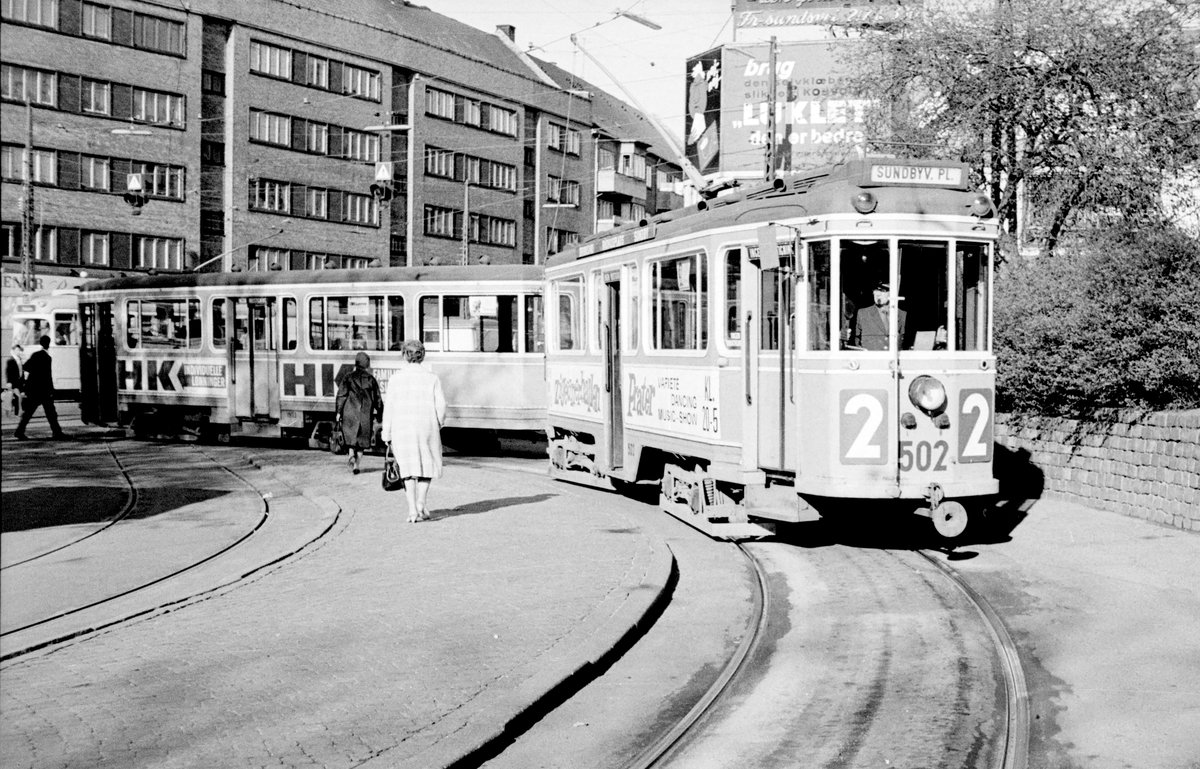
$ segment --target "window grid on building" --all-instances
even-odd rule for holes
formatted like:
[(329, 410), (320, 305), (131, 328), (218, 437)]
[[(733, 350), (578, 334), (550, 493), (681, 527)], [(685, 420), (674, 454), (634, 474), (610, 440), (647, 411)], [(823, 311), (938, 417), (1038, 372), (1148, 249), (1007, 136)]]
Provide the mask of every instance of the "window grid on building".
[(33, 25), (57, 28), (59, 19), (58, 10), (58, 0), (1, 0), (0, 5), (0, 16), (7, 20), (20, 22)]
[(185, 55), (184, 32), (184, 25), (180, 22), (134, 12), (133, 19), (133, 46), (142, 49), (178, 55)]
[(136, 267), (143, 269), (161, 269), (178, 271), (182, 269), (183, 240), (174, 238), (147, 236), (134, 236), (134, 248), (136, 256)]
[(252, 209), (280, 213), (290, 213), (291, 187), (288, 183), (265, 179), (251, 179), (249, 204)]
[(305, 215), (312, 218), (325, 219), (328, 217), (328, 190), (319, 188), (310, 187), (306, 190), (305, 199)]
[(88, 156), (82, 156), (80, 164), (80, 187), (108, 192), (111, 188), (111, 161), (107, 158)]
[(515, 111), (499, 106), (434, 88), (426, 88), (425, 93), (426, 114), (432, 116), (506, 135), (517, 136), (517, 115)]
[(290, 49), (272, 45), (258, 41), (250, 41), (250, 71), (279, 78), (291, 78), (291, 59), (292, 53)]
[(134, 87), (133, 92), (133, 120), (147, 123), (181, 127), (185, 126), (184, 111), (184, 96)]
[(550, 123), (548, 127), (548, 143), (550, 148), (573, 155), (580, 155), (582, 143), (580, 132), (555, 123)]
[(380, 88), (381, 78), (380, 73), (352, 65), (346, 64), (343, 69), (342, 88), (343, 93), (361, 97), (375, 101), (380, 101)]
[(372, 196), (353, 193), (345, 193), (345, 221), (360, 224), (378, 225), (379, 221), (377, 200)]
[(81, 83), (81, 111), (92, 114), (111, 115), (111, 85), (107, 82), (85, 79)]
[(28, 101), (41, 106), (57, 107), (57, 73), (23, 66), (4, 64), (0, 68), (0, 96), (6, 99), (23, 102)]
[(142, 174), (143, 192), (150, 196), (182, 200), (184, 196), (184, 178), (185, 168), (161, 164), (143, 163), (135, 163), (132, 167), (132, 172)]
[(291, 120), (288, 116), (251, 109), (250, 114), (250, 139), (266, 143), (291, 147)]
[(84, 2), (82, 6), (82, 35), (111, 41), (112, 35), (112, 11), (109, 7), (92, 3)]
[(110, 265), (110, 237), (108, 232), (82, 232), (81, 237), (81, 262), (86, 265), (105, 266)]

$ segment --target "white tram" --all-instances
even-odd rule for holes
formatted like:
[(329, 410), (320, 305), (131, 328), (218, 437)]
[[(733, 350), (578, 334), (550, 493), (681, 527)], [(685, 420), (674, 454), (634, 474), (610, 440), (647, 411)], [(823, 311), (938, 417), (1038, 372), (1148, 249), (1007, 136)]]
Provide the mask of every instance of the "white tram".
[(552, 258), (546, 265), (548, 413), (552, 473), (560, 478), (602, 486), (658, 482), (663, 508), (715, 536), (734, 538), (764, 535), (778, 522), (811, 521), (851, 500), (883, 500), (930, 517), (943, 537), (958, 536), (966, 526), (969, 506), (977, 509), (999, 489), (993, 473), (994, 358), (991, 347), (992, 262), (998, 231), (993, 204), (970, 188), (967, 167), (955, 163), (877, 158), (858, 161), (715, 200), (592, 238)]
[(399, 345), (408, 337), (420, 338), (428, 349), (427, 361), (440, 376), (448, 402), (446, 427), (480, 431), (543, 431), (545, 414), (541, 268), (534, 265), (151, 275), (88, 283), (81, 288), (80, 305), (83, 320), (82, 411), (85, 422), (127, 424), (137, 433), (280, 437), (287, 434), (312, 436), (332, 419), (339, 378), (353, 366), (356, 351), (367, 351), (382, 389), (400, 360)]

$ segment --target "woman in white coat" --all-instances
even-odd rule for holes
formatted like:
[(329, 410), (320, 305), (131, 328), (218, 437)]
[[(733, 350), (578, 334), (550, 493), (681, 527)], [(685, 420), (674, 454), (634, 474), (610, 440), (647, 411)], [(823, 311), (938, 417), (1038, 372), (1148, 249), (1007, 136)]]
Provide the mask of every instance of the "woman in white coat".
[(429, 519), (426, 502), (431, 480), (442, 476), (442, 448), (440, 429), (445, 417), (446, 404), (440, 380), (432, 370), (424, 364), (425, 348), (419, 340), (407, 340), (400, 346), (405, 361), (389, 380), (384, 400), (381, 436), (389, 446), (398, 465), (401, 477), (405, 479), (405, 492), (409, 508), (408, 523)]

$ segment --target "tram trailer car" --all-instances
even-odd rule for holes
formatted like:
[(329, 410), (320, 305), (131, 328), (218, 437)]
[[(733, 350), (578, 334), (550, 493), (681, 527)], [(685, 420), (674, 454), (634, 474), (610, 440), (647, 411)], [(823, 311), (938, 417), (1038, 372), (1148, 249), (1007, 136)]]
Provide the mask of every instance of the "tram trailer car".
[(86, 422), (124, 425), (135, 433), (192, 435), (223, 440), (236, 436), (307, 437), (314, 446), (333, 420), (338, 382), (353, 366), (357, 351), (366, 351), (382, 390), (402, 359), (398, 347), (408, 337), (420, 338), (427, 348), (426, 362), (440, 375), (447, 400), (446, 428), (472, 431), (469, 435), (488, 442), (503, 433), (544, 433), (545, 395), (540, 266), (486, 266), (409, 268), (146, 275), (93, 282), (82, 286), (81, 411)]
[(966, 165), (876, 157), (786, 179), (593, 237), (551, 258), (546, 265), (548, 436), (553, 476), (593, 485), (659, 484), (663, 509), (719, 538), (767, 536), (778, 522), (816, 521), (824, 514), (862, 509), (867, 500), (930, 517), (941, 536), (956, 537), (999, 489), (993, 473), (994, 356), (991, 345), (992, 262), (998, 234), (994, 206), (987, 196), (971, 190)]

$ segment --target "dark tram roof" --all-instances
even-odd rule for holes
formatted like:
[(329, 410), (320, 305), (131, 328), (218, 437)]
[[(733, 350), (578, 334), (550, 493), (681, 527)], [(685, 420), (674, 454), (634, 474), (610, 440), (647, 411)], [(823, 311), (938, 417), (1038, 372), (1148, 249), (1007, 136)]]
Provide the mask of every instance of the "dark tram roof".
[(470, 265), (466, 266), (437, 266), (315, 270), (286, 270), (263, 272), (215, 272), (144, 274), (93, 281), (84, 284), (80, 289), (83, 293), (100, 290), (239, 286), (310, 285), (345, 283), (374, 285), (378, 284), (445, 281), (470, 282), (540, 280), (544, 269), (539, 265)]
[[(847, 162), (801, 174), (781, 177), (771, 184), (762, 183), (733, 194), (718, 197), (590, 236), (548, 259), (547, 266), (563, 264), (626, 245), (648, 242), (710, 229), (835, 213), (855, 214), (851, 199), (860, 192), (868, 189), (878, 201), (877, 210), (864, 216), (896, 214), (964, 214), (977, 193), (970, 192), (968, 167), (960, 162), (873, 157)], [(959, 174), (957, 183), (925, 182), (919, 185), (870, 181), (872, 166), (881, 166), (939, 170), (956, 169)]]

